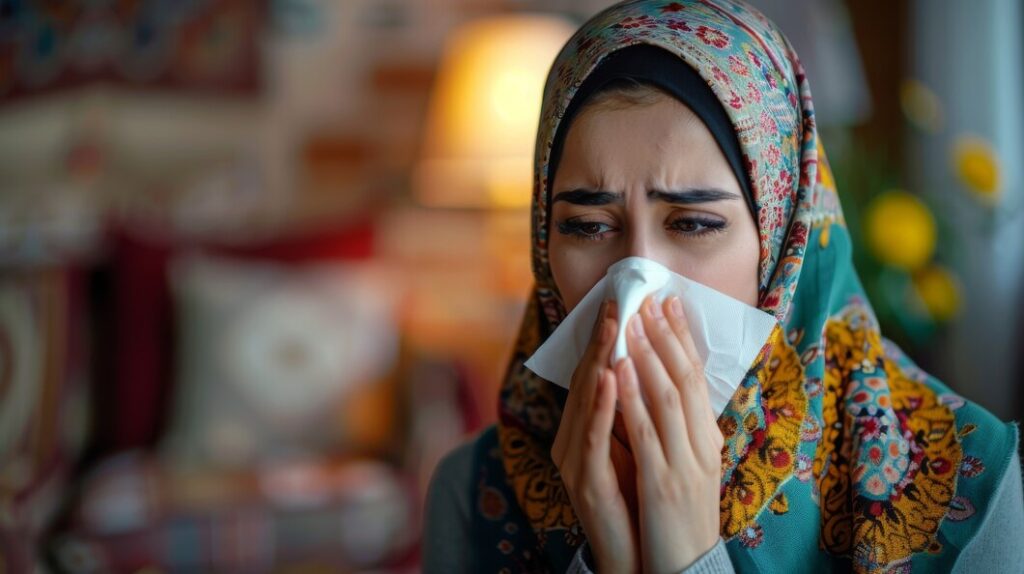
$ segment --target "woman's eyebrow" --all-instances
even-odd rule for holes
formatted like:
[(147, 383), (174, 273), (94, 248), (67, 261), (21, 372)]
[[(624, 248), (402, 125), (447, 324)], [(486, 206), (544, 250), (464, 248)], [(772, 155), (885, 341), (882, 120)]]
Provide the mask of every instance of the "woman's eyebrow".
[[(742, 198), (735, 193), (715, 188), (691, 188), (680, 190), (667, 190), (653, 189), (646, 192), (649, 200), (658, 200), (673, 204), (687, 205), (726, 200), (738, 200)], [(614, 192), (579, 188), (561, 192), (555, 195), (552, 203), (563, 201), (576, 205), (591, 206), (598, 206), (624, 203), (623, 194)]]
[(560, 192), (556, 194), (552, 202), (553, 204), (561, 201), (565, 201), (575, 205), (592, 206), (597, 206), (606, 205), (614, 203), (623, 203), (623, 194), (606, 191), (598, 191), (580, 188), (567, 191)]
[(656, 199), (669, 203), (686, 205), (703, 203), (726, 200), (738, 200), (742, 198), (737, 194), (720, 189), (714, 188), (691, 188), (682, 190), (662, 190), (654, 189), (647, 192), (648, 199)]

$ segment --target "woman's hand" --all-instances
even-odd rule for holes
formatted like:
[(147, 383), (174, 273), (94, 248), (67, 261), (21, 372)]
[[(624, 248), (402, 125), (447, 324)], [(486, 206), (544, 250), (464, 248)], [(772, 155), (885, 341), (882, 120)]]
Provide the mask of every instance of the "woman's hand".
[(613, 309), (615, 303), (606, 303), (599, 314), (590, 342), (573, 375), (568, 397), (551, 453), (554, 462), (559, 470), (571, 501), (590, 544), (598, 573), (636, 572), (639, 564), (635, 532), (632, 526), (630, 511), (620, 489), (610, 453), (616, 398), (616, 378), (609, 367), (617, 326)]
[[(615, 364), (614, 384), (603, 385), (602, 392), (616, 385), (637, 473), (640, 550), (645, 573), (676, 573), (686, 568), (715, 545), (719, 536), (720, 453), (723, 445), (723, 438), (711, 409), (701, 361), (696, 351), (679, 298), (671, 297), (660, 305), (648, 297), (639, 314), (629, 319), (627, 341), (630, 357)], [(603, 418), (593, 432), (605, 429)], [(607, 449), (607, 439), (602, 437), (601, 447)]]

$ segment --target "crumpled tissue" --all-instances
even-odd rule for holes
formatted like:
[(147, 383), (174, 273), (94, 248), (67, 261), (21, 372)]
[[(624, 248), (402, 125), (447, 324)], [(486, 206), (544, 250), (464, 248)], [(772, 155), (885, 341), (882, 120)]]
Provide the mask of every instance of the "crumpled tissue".
[(568, 389), (574, 371), (589, 342), (602, 302), (610, 298), (618, 303), (618, 329), (613, 356), (613, 362), (627, 356), (626, 333), (627, 319), (638, 312), (645, 297), (654, 292), (659, 303), (671, 295), (677, 295), (681, 300), (696, 348), (703, 363), (712, 408), (716, 417), (722, 412), (768, 339), (777, 322), (772, 315), (671, 271), (660, 263), (641, 257), (628, 257), (612, 265), (605, 275), (559, 325), (543, 345), (525, 362), (525, 366), (541, 377)]

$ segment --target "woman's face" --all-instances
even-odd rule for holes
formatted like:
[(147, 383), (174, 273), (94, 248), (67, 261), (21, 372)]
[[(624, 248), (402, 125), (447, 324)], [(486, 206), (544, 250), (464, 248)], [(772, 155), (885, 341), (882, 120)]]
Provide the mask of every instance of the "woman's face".
[(753, 306), (757, 304), (759, 251), (757, 228), (735, 176), (710, 131), (685, 105), (666, 95), (659, 95), (654, 103), (622, 107), (596, 106), (585, 109), (570, 126), (552, 187), (552, 213), (549, 243), (550, 270), (570, 312), (615, 262), (630, 256), (641, 256), (659, 262), (675, 272)]

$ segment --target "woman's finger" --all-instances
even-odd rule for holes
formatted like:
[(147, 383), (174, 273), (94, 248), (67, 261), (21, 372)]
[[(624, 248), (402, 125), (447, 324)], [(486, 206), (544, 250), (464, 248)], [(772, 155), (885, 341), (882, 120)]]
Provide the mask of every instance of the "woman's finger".
[(664, 301), (663, 312), (671, 329), (689, 357), (688, 366), (682, 367), (678, 376), (681, 384), (682, 404), (687, 421), (693, 448), (700, 459), (715, 465), (719, 460), (722, 443), (721, 434), (711, 407), (708, 388), (703, 365), (697, 352), (683, 307), (678, 297), (673, 296)]
[(562, 467), (577, 468), (580, 449), (579, 443), (585, 432), (584, 428), (589, 415), (589, 408), (593, 403), (598, 374), (604, 365), (608, 364), (614, 342), (616, 322), (610, 313), (608, 304), (602, 304), (602, 311), (597, 318), (590, 342), (573, 376), (560, 426), (551, 451), (552, 459)]
[[(611, 468), (610, 455), (610, 440), (615, 412), (615, 405), (616, 383), (614, 374), (610, 369), (600, 368), (592, 405), (589, 414), (585, 440), (583, 445), (584, 461), (584, 469), (590, 476), (599, 478), (602, 483), (615, 484), (614, 472)], [(611, 476), (606, 476), (611, 472)]]
[[(614, 320), (614, 310), (615, 302), (610, 300), (605, 300), (602, 304), (596, 317), (589, 342), (580, 359), (580, 365), (582, 366), (599, 358), (605, 348), (610, 349), (610, 345), (614, 340), (614, 332), (611, 342), (603, 337), (603, 330), (609, 320)], [(596, 365), (599, 366), (608, 366), (606, 365)]]
[[(576, 402), (575, 409), (584, 410), (582, 405), (590, 405), (593, 399), (592, 393), (598, 369), (609, 365), (609, 361), (614, 342), (614, 335), (616, 327), (614, 316), (610, 314), (612, 302), (605, 300), (600, 309), (588, 345), (580, 359), (570, 383), (570, 395)], [(582, 393), (574, 393), (575, 390), (590, 391)]]
[[(701, 376), (699, 361), (695, 362), (694, 356), (686, 349), (683, 334), (677, 330), (686, 327), (685, 322), (681, 326), (673, 323), (669, 315), (674, 312), (669, 309), (669, 300), (660, 305), (651, 297), (645, 301), (641, 309), (644, 325), (648, 334), (651, 345), (657, 353), (678, 390), (682, 393), (688, 388), (684, 385), (688, 382), (694, 383)], [(688, 329), (684, 334), (689, 335)]]
[[(686, 390), (697, 396), (708, 397), (708, 392), (703, 372), (704, 367), (696, 348), (684, 309), (679, 298), (671, 295), (665, 302), (666, 317), (671, 328), (683, 347), (693, 366), (692, 372), (694, 376), (686, 378)], [(710, 401), (707, 400), (707, 412), (710, 413)]]
[[(632, 528), (629, 507), (620, 489), (611, 456), (611, 439), (615, 413), (616, 382), (611, 370), (606, 366), (611, 350), (608, 340), (614, 341), (615, 322), (613, 318), (605, 320), (596, 337), (598, 342), (586, 365), (581, 366), (581, 374), (574, 387), (572, 420), (563, 419), (559, 430), (567, 429), (562, 464), (559, 468), (571, 503), (592, 546), (595, 561), (603, 571), (628, 571), (638, 558), (637, 541)], [(589, 382), (590, 372), (595, 379)]]
[(663, 303), (665, 314), (668, 318), (673, 330), (690, 358), (696, 364), (702, 363), (692, 336), (682, 303), (678, 296), (673, 295), (667, 298)]
[(572, 451), (567, 446), (573, 442), (573, 436), (580, 424), (574, 424), (577, 420), (575, 413), (580, 410), (579, 405), (581, 401), (583, 387), (587, 386), (582, 382), (589, 378), (592, 367), (592, 361), (588, 359), (593, 353), (592, 349), (597, 345), (600, 338), (606, 304), (602, 302), (601, 309), (596, 318), (588, 345), (578, 364), (570, 382), (568, 395), (560, 419), (560, 425), (551, 449), (552, 460), (558, 465), (565, 466), (564, 459), (567, 453)]
[(639, 476), (650, 479), (661, 474), (666, 466), (665, 457), (655, 424), (644, 405), (637, 373), (633, 361), (629, 356), (617, 362), (615, 369), (616, 379), (618, 383), (618, 397), (621, 404), (631, 450), (636, 460)]
[(616, 321), (608, 312), (610, 305), (606, 302), (602, 307), (596, 323), (593, 335), (586, 351), (581, 359), (578, 369), (580, 380), (572, 380), (571, 387), (580, 386), (576, 394), (578, 398), (576, 409), (580, 411), (586, 411), (593, 403), (600, 370), (608, 367), (615, 339)]
[(663, 316), (656, 316), (657, 305), (649, 298), (641, 308), (641, 314), (631, 319), (628, 343), (642, 391), (646, 395), (648, 412), (652, 414), (667, 462), (673, 466), (686, 464), (692, 454), (689, 447), (687, 423), (682, 405), (680, 387), (673, 381), (664, 359), (670, 356), (676, 361), (685, 361), (685, 356)]

